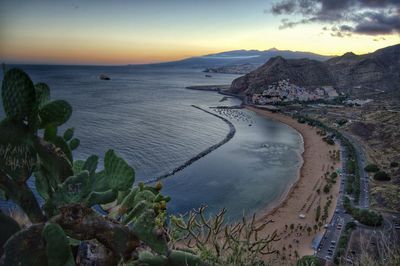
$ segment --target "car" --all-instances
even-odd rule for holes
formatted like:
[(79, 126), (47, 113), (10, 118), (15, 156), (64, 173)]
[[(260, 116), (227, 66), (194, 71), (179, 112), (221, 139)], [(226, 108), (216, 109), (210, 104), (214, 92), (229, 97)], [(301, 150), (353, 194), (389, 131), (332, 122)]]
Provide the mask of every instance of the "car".
[(332, 240), (331, 243), (332, 244), (336, 244), (336, 241)]

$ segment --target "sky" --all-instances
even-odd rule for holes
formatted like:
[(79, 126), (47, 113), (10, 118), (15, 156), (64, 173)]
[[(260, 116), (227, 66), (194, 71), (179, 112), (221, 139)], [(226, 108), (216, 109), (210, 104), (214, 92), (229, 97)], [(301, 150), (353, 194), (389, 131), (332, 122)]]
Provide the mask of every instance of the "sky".
[(83, 1), (41, 0), (34, 1), (22, 0), (0, 0), (0, 61), (7, 63), (84, 64), (113, 65), (134, 64), (169, 61), (219, 52), (242, 49), (251, 49), (266, 50), (274, 47), (283, 50), (306, 51), (327, 55), (340, 55), (350, 51), (359, 54), (371, 52), (400, 42), (400, 0), (194, 0), (109, 0), (87, 0)]

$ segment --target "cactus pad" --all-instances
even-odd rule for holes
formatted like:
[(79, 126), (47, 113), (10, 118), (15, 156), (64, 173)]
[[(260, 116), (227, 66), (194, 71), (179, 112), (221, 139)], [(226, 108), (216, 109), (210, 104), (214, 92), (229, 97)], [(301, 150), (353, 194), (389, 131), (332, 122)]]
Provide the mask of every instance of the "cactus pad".
[(2, 86), (2, 93), (3, 105), (6, 115), (10, 118), (18, 120), (22, 120), (30, 116), (34, 108), (34, 104), (36, 100), (35, 89), (33, 84), (31, 80), (27, 74), (21, 70), (16, 68), (14, 68), (7, 71), (4, 76)]
[(117, 190), (121, 190), (123, 191), (129, 189), (133, 183), (135, 178), (135, 174), (133, 168), (128, 165), (122, 158), (117, 156), (113, 150), (108, 150), (105, 155), (104, 163), (105, 169), (105, 174), (107, 175), (109, 183), (111, 189)]
[(31, 135), (28, 128), (23, 124), (17, 124), (6, 119), (0, 122), (0, 170), (1, 170), (11, 176), (16, 182), (25, 182), (30, 176), (37, 162), (36, 152), (33, 147)]
[(49, 125), (59, 126), (65, 123), (70, 117), (72, 112), (72, 108), (69, 103), (63, 100), (57, 100), (48, 103), (42, 107), (39, 111), (39, 115), (41, 120), (41, 128), (45, 128), (48, 124)]
[(47, 84), (43, 83), (37, 83), (39, 84), (35, 84), (36, 102), (38, 108), (40, 108), (46, 104), (50, 99), (50, 89)]
[(63, 137), (65, 141), (70, 141), (72, 139), (74, 132), (74, 128), (70, 128), (68, 129), (64, 132)]
[(42, 233), (42, 235), (46, 243), (46, 253), (47, 257), (48, 265), (55, 266), (71, 266), (75, 265), (70, 246), (69, 245), (69, 241), (62, 228), (57, 224), (51, 223), (44, 226)]
[(76, 149), (79, 145), (80, 143), (79, 139), (75, 138), (71, 140), (69, 144), (70, 150), (72, 151)]

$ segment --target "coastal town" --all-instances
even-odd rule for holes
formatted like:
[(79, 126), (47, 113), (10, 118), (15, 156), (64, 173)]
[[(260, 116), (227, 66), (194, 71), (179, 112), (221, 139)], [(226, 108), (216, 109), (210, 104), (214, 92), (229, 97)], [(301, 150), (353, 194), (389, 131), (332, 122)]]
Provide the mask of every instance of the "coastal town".
[(307, 88), (296, 85), (290, 82), (290, 79), (284, 79), (270, 85), (264, 90), (261, 94), (257, 93), (251, 95), (251, 100), (253, 104), (265, 105), (268, 104), (276, 104), (294, 102), (302, 102), (322, 100), (332, 100), (340, 95), (338, 93), (332, 86), (322, 86), (314, 88)]

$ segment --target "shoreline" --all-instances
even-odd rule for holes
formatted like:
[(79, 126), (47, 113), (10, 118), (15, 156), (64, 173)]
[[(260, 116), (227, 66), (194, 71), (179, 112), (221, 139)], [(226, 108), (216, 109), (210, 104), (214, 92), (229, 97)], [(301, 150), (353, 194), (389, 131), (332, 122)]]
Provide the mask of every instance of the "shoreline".
[[(311, 235), (304, 230), (305, 227), (312, 227), (316, 224), (315, 219), (315, 214), (316, 204), (322, 208), (326, 202), (325, 196), (332, 195), (332, 203), (328, 209), (328, 216), (326, 220), (330, 221), (335, 209), (339, 188), (339, 182), (333, 185), (332, 189), (329, 194), (322, 193), (320, 194), (316, 192), (317, 185), (321, 189), (324, 183), (324, 173), (338, 166), (338, 163), (330, 160), (330, 149), (338, 150), (338, 145), (331, 146), (322, 141), (321, 136), (317, 135), (315, 128), (305, 124), (301, 124), (289, 116), (279, 113), (275, 113), (250, 106), (245, 106), (245, 108), (267, 118), (275, 120), (288, 126), (294, 129), (302, 136), (303, 148), (301, 155), (303, 163), (299, 169), (297, 178), (280, 197), (260, 210), (257, 216), (257, 221), (273, 220), (274, 222), (267, 228), (260, 233), (260, 236), (270, 234), (274, 231), (278, 232), (282, 239), (275, 247), (282, 252), (282, 248), (286, 252), (296, 250), (297, 254), (301, 256), (314, 254), (311, 245), (314, 236), (318, 234), (323, 234), (325, 229), (319, 227), (318, 230), (313, 230)], [(297, 224), (296, 228), (289, 231), (288, 226)], [(305, 214), (305, 218), (299, 218), (299, 214)], [(294, 248), (288, 250), (288, 246)], [(308, 206), (307, 211), (304, 206)], [(303, 230), (299, 229), (302, 226)]]

